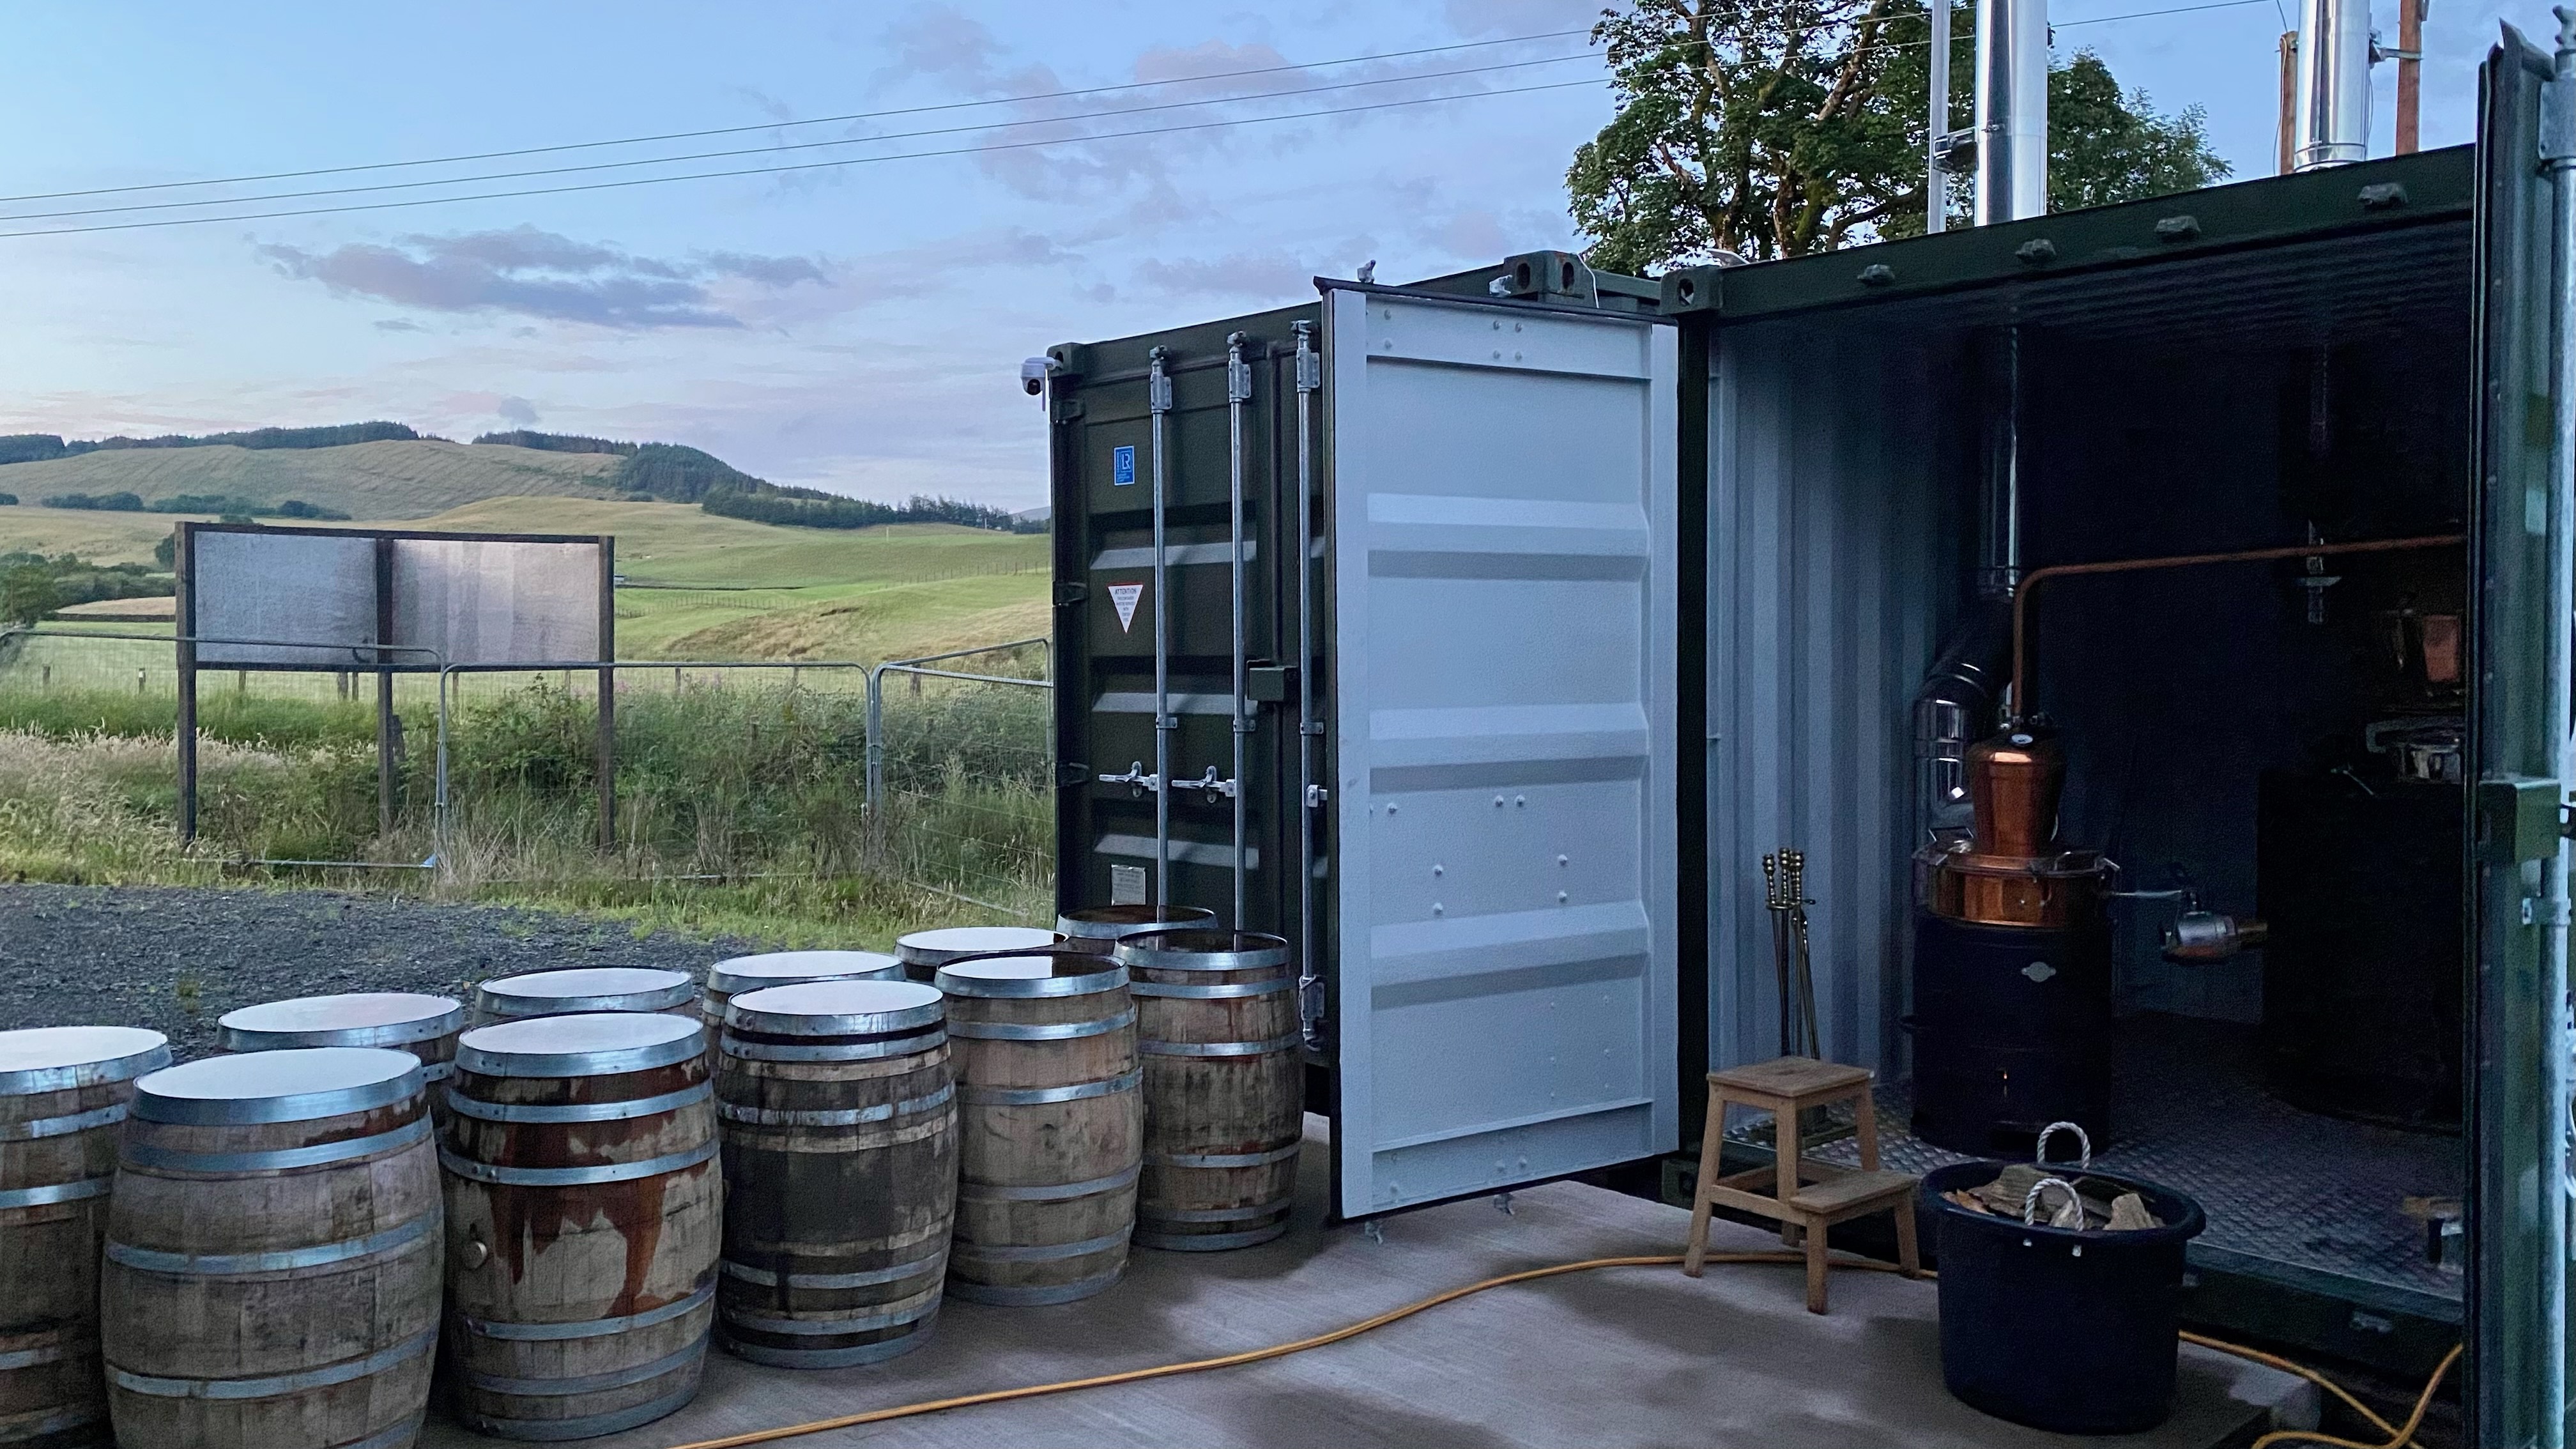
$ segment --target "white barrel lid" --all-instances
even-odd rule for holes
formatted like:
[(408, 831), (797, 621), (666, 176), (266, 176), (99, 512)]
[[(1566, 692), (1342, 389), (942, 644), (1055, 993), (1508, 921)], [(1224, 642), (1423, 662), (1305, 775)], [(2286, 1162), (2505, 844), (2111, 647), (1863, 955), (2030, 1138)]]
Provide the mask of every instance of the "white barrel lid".
[(1213, 928), (1218, 918), (1213, 910), (1193, 906), (1128, 904), (1085, 908), (1058, 914), (1057, 933), (1069, 939), (1114, 940), (1132, 934), (1187, 928)]
[(456, 1066), (461, 1071), (485, 1076), (552, 1077), (609, 1075), (670, 1065), (704, 1054), (704, 1027), (696, 1018), (668, 1013), (598, 1012), (518, 1019), (469, 1030), (459, 1038)]
[(169, 1065), (171, 1058), (166, 1035), (156, 1031), (124, 1026), (57, 1026), (0, 1031), (0, 1095), (35, 1094), (134, 1078)]
[(844, 950), (805, 950), (744, 955), (720, 961), (711, 966), (706, 981), (710, 990), (731, 994), (796, 983), (859, 978), (894, 978), (903, 975), (903, 961), (893, 956), (875, 952)]
[(477, 1004), (488, 1012), (504, 1015), (609, 1011), (656, 1012), (689, 1002), (695, 994), (695, 986), (684, 972), (632, 967), (600, 967), (548, 971), (486, 981), (478, 987)]
[(465, 1008), (451, 998), (420, 993), (378, 992), (323, 995), (265, 1003), (238, 1009), (219, 1018), (221, 1045), (232, 1051), (314, 1046), (389, 1046), (436, 1039), (462, 1028)]
[(1007, 951), (1023, 951), (1055, 945), (1056, 933), (1040, 928), (1008, 926), (972, 926), (933, 929), (909, 933), (897, 939), (897, 955), (905, 962), (921, 965), (938, 965), (964, 956)]
[(776, 986), (743, 993), (729, 999), (726, 1024), (753, 1031), (800, 1035), (860, 1035), (893, 1032), (936, 1023), (944, 1017), (944, 995), (934, 986), (906, 981), (866, 979), (837, 979)]
[(207, 1057), (151, 1073), (138, 1080), (131, 1113), (144, 1120), (180, 1124), (241, 1124), (303, 1121), (361, 1112), (399, 1103), (423, 1090), (423, 1064), (410, 1053), (371, 1047), (317, 1047)]
[(1046, 954), (999, 956), (944, 964), (937, 971), (936, 985), (947, 994), (984, 998), (1024, 998), (1082, 995), (1124, 988), (1130, 979), (1127, 968), (1110, 957), (1061, 948)]

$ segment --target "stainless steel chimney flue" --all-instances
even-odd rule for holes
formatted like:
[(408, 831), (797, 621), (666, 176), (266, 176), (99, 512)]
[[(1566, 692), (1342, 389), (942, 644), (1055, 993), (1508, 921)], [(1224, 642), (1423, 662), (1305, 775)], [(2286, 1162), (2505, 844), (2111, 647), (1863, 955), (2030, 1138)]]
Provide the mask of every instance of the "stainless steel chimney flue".
[(1976, 222), (1984, 225), (2047, 213), (2049, 28), (2046, 0), (1978, 0), (1976, 26)]
[(2372, 55), (2368, 0), (2303, 0), (2298, 35), (2292, 170), (2305, 171), (2367, 160), (2370, 117)]

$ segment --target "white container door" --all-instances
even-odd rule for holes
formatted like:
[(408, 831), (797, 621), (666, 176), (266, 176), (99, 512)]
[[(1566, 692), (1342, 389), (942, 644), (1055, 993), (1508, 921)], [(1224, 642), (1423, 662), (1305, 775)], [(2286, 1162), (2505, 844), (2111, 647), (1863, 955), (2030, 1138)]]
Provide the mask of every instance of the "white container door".
[(1326, 298), (1334, 619), (1331, 685), (1338, 928), (1332, 1031), (1338, 1062), (1337, 1198), (1349, 1219), (1670, 1152), (1676, 1145), (1675, 632), (1676, 341), (1673, 328), (1627, 317), (1335, 289)]

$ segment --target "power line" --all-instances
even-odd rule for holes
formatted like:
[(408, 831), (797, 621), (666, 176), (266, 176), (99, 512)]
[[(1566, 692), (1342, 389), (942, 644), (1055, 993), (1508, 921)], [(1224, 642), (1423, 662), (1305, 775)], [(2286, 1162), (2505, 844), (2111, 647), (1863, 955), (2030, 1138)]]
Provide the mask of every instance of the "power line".
[(997, 152), (1369, 112), (1459, 100), (1546, 92), (1606, 84), (1606, 79), (1588, 79), (1320, 109), (1268, 116), (1233, 118), (1070, 137), (945, 148), (872, 157), (841, 158), (779, 166), (745, 168), (462, 195), (241, 214), (148, 220), (72, 227), (0, 232), (0, 239), (68, 235), (405, 208), (460, 202), (623, 189), (682, 181), (776, 174), (904, 160)]
[(6, 222), (259, 203), (461, 185), (702, 161), (1022, 127), (1069, 123), (1349, 89), (1443, 79), (1593, 59), (1587, 51), (1579, 54), (1219, 97), (1177, 101), (1018, 120), (1002, 120), (866, 136), (493, 173), (244, 196), (134, 203), (34, 213), (0, 214), (0, 223)]
[[(2051, 29), (2134, 20), (2271, 3), (2273, 0), (2215, 0), (2207, 3), (2094, 17), (2076, 20), (2051, 22)], [(1878, 42), (1837, 53), (1835, 58), (1892, 50), (1928, 47), (1932, 43), (1928, 37), (1922, 40)], [(1954, 45), (1974, 39), (1974, 31), (1954, 31), (1950, 38)]]
[(1574, 29), (1293, 64), (1209, 73), (1204, 75), (863, 112), (813, 118), (405, 160), (81, 190), (0, 196), (0, 204), (266, 181), (513, 158), (523, 156), (690, 139), (1033, 102), (1316, 69), (1585, 35), (1589, 29)]
[(2215, 2), (2065, 21), (2052, 22), (2052, 28), (2061, 28), (2240, 7), (2257, 4), (2272, 3), (2272, 0), (2213, 0)]

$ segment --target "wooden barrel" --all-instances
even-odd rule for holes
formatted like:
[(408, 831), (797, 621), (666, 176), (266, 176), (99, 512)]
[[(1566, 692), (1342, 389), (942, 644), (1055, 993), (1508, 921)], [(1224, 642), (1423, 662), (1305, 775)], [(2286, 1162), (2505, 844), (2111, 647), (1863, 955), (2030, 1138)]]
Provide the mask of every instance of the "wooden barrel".
[(721, 1236), (722, 1182), (702, 1026), (689, 1016), (638, 1012), (581, 1014), (506, 1022), (469, 1031), (460, 1039), (444, 1144), (449, 1256), (448, 1352), (456, 1410), (470, 1428), (504, 1437), (546, 1440), (593, 1437), (651, 1422), (684, 1406), (697, 1391), (708, 1341)]
[(171, 1054), (163, 1034), (136, 1028), (88, 1026), (0, 1031), (0, 1445), (49, 1448), (107, 1443), (107, 1404), (100, 1360), (98, 1264), (106, 1237), (118, 1138), (135, 1078), (169, 1065)]
[(937, 968), (949, 962), (979, 955), (1052, 949), (1057, 943), (1054, 933), (1039, 928), (1004, 926), (946, 928), (918, 931), (898, 937), (895, 954), (904, 964), (908, 979), (925, 983), (933, 981)]
[(291, 999), (237, 1009), (219, 1018), (219, 1043), (226, 1051), (244, 1052), (328, 1046), (379, 1047), (405, 1051), (422, 1060), (434, 1107), (439, 1106), (440, 1086), (450, 1075), (457, 1037), (465, 1027), (465, 1008), (453, 999), (429, 994), (387, 992), (338, 994)]
[(720, 1033), (727, 1002), (735, 995), (769, 988), (816, 981), (850, 979), (903, 980), (906, 968), (898, 958), (880, 953), (860, 951), (812, 950), (738, 956), (717, 962), (709, 971), (701, 996), (701, 1009), (712, 1037)]
[(1303, 1045), (1290, 943), (1276, 935), (1184, 930), (1128, 936), (1117, 945), (1117, 958), (1128, 967), (1137, 1008), (1143, 1075), (1145, 1138), (1135, 1241), (1150, 1248), (1214, 1252), (1278, 1238), (1289, 1228), (1303, 1132)]
[(536, 1017), (609, 1012), (653, 1013), (687, 1007), (697, 995), (697, 987), (685, 973), (646, 968), (606, 967), (541, 972), (487, 981), (476, 988), (475, 1001), (477, 1024)]
[(779, 986), (734, 996), (723, 1036), (717, 1086), (728, 1194), (718, 1304), (718, 1337), (731, 1352), (755, 1362), (790, 1368), (831, 1368), (882, 1361), (927, 1342), (941, 1299), (957, 1186), (957, 1125), (941, 992), (905, 981), (843, 980)]
[(205, 1058), (140, 1078), (120, 1151), (103, 1270), (103, 1342), (113, 1426), (123, 1449), (394, 1449), (414, 1443), (428, 1399), (438, 1331), (442, 1246), (439, 1182), (421, 1064), (411, 1054), (387, 1049), (324, 1047)]
[(1216, 929), (1217, 916), (1214, 911), (1198, 907), (1132, 904), (1085, 908), (1059, 914), (1056, 930), (1064, 947), (1104, 954), (1112, 952), (1120, 939), (1134, 934), (1179, 929)]
[(960, 1182), (947, 1292), (972, 1301), (1016, 1305), (1062, 1303), (1089, 1296), (1111, 1286), (1124, 1271), (1134, 1219), (1142, 1124), (1134, 1013), (1125, 968), (1092, 952), (1054, 951), (950, 962), (939, 970), (936, 983), (946, 994), (960, 1112)]

